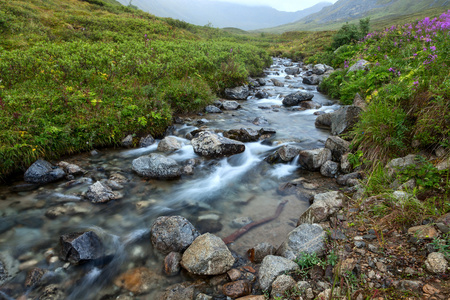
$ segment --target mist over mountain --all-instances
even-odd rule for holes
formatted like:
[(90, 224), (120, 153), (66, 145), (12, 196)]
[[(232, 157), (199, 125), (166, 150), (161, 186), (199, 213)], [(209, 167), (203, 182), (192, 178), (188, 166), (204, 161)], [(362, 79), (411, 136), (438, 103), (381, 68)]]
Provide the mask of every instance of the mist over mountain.
[[(263, 28), (273, 27), (297, 21), (311, 14), (318, 12), (323, 8), (332, 5), (330, 2), (321, 2), (307, 9), (295, 12), (283, 12), (270, 7), (262, 6), (255, 7), (238, 4), (223, 2), (216, 2), (201, 0), (132, 0), (131, 4), (143, 10), (157, 16), (164, 17), (169, 17), (182, 20), (192, 24), (201, 25), (210, 25), (221, 28), (226, 27), (234, 27), (246, 30), (251, 30)], [(127, 5), (131, 2), (128, 0), (117, 0), (122, 4)]]

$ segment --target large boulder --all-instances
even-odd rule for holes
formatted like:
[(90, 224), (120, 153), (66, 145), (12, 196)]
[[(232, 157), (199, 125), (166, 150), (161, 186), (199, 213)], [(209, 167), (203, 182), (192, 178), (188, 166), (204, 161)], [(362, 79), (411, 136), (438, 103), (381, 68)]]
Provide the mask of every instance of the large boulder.
[(26, 182), (40, 184), (44, 184), (56, 181), (61, 179), (65, 177), (65, 172), (60, 168), (55, 166), (48, 162), (44, 160), (39, 159), (28, 168), (24, 175), (24, 179)]
[(289, 233), (285, 241), (282, 243), (277, 251), (277, 254), (286, 258), (290, 260), (294, 260), (302, 253), (306, 253), (311, 254), (315, 253), (321, 255), (324, 249), (324, 240), (326, 236), (326, 233), (319, 224), (308, 224), (304, 223), (306, 224), (302, 224)]
[(323, 78), (323, 76), (315, 75), (310, 75), (312, 76), (307, 76), (303, 77), (303, 81), (302, 79), (303, 84), (312, 85), (319, 85)]
[(348, 73), (360, 70), (364, 70), (369, 66), (370, 62), (366, 61), (368, 60), (360, 59), (348, 69)]
[(330, 191), (332, 192), (323, 193), (315, 195), (314, 198), (313, 203), (300, 217), (297, 224), (299, 225), (305, 223), (311, 224), (316, 223), (320, 223), (328, 220), (329, 217), (334, 214), (338, 211), (343, 207), (344, 196), (342, 193), (335, 191)]
[(323, 64), (317, 64), (315, 65), (314, 66), (312, 72), (317, 75), (321, 75), (325, 73), (326, 71), (326, 66)]
[(182, 252), (189, 247), (192, 243), (200, 234), (188, 220), (180, 216), (163, 216), (157, 218), (153, 224), (151, 230), (151, 241), (154, 248), (163, 254), (167, 254), (171, 252)]
[(298, 105), (301, 101), (307, 101), (311, 100), (314, 96), (314, 94), (310, 92), (301, 90), (302, 91), (300, 91), (290, 94), (283, 99), (282, 102), (284, 106), (294, 106)]
[(325, 148), (319, 148), (321, 149), (306, 150), (300, 151), (299, 154), (299, 164), (304, 168), (310, 171), (318, 171), (324, 163), (330, 160), (331, 160), (332, 156), (331, 152), (329, 149)]
[(332, 114), (333, 113), (326, 113), (318, 116), (315, 121), (315, 127), (320, 128), (328, 129), (331, 127), (332, 123), (332, 118), (331, 120)]
[(293, 145), (284, 145), (277, 150), (277, 154), (278, 154), (280, 159), (284, 162), (288, 162), (292, 161), (295, 157), (299, 155), (299, 153), (301, 150), (302, 149), (297, 146)]
[(285, 73), (288, 75), (295, 75), (300, 74), (300, 68), (298, 67), (290, 67), (285, 69)]
[(161, 140), (157, 147), (157, 150), (161, 152), (173, 152), (178, 150), (182, 148), (182, 143), (176, 138), (172, 136), (168, 136)]
[(325, 144), (325, 148), (330, 149), (332, 153), (332, 157), (333, 161), (338, 162), (340, 162), (342, 155), (348, 152), (349, 152), (350, 142), (346, 141), (339, 137), (335, 136), (330, 136), (327, 140)]
[(114, 200), (118, 199), (122, 196), (119, 193), (115, 192), (108, 186), (103, 184), (99, 181), (97, 181), (89, 187), (88, 191), (86, 193), (86, 198), (93, 203), (105, 203)]
[(203, 131), (198, 134), (191, 142), (195, 153), (196, 153), (202, 156), (214, 158), (229, 156), (236, 154), (241, 153), (245, 151), (245, 145), (241, 142), (217, 135), (217, 134), (207, 131)]
[(230, 88), (226, 88), (225, 91), (225, 96), (228, 98), (226, 99), (237, 100), (246, 100), (250, 93), (248, 86), (239, 86), (241, 87)]
[(209, 233), (205, 233), (194, 240), (194, 242), (187, 248), (182, 257), (181, 266), (191, 273), (199, 275), (216, 275), (225, 273), (230, 270), (234, 263), (235, 259), (221, 238)]
[(268, 255), (263, 260), (259, 272), (259, 280), (260, 286), (262, 290), (268, 290), (271, 286), (274, 280), (280, 275), (284, 274), (288, 272), (295, 271), (300, 269), (296, 263), (289, 259), (280, 256)]
[(333, 161), (327, 161), (321, 166), (320, 171), (321, 175), (326, 177), (335, 178), (339, 170), (339, 164)]
[(73, 264), (79, 264), (90, 261), (99, 259), (104, 256), (104, 247), (102, 242), (95, 232), (91, 231), (85, 232), (76, 232), (62, 235), (60, 238), (60, 259), (64, 261), (68, 261)]
[(331, 120), (331, 131), (332, 135), (339, 135), (348, 131), (352, 129), (355, 124), (359, 121), (359, 116), (362, 111), (363, 110), (359, 107), (351, 105), (349, 106), (343, 106), (338, 110), (332, 113)]
[(224, 137), (242, 142), (249, 142), (258, 141), (258, 140), (260, 136), (260, 132), (254, 129), (250, 128), (243, 128), (239, 129), (233, 129), (223, 133)]
[(132, 169), (139, 175), (144, 177), (160, 179), (172, 179), (177, 178), (181, 176), (181, 168), (176, 161), (172, 159), (156, 153), (153, 153), (147, 156), (143, 156), (133, 160), (132, 165)]
[(255, 93), (255, 97), (258, 99), (264, 99), (269, 98), (270, 95), (265, 91), (264, 90), (260, 90)]

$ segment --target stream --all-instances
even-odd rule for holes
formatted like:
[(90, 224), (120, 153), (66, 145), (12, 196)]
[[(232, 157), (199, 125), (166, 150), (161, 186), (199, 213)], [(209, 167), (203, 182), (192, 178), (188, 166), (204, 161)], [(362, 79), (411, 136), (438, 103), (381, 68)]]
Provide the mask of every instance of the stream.
[[(182, 125), (175, 125), (170, 135), (175, 137), (184, 145), (180, 150), (166, 155), (181, 163), (191, 160), (196, 160), (193, 175), (184, 175), (178, 180), (166, 181), (146, 179), (136, 175), (131, 168), (133, 159), (157, 151), (158, 142), (146, 148), (124, 149), (101, 149), (96, 156), (89, 153), (68, 157), (63, 160), (78, 165), (88, 172), (84, 177), (76, 177), (76, 184), (70, 184), (67, 180), (45, 185), (31, 191), (14, 189), (9, 186), (0, 186), (0, 258), (15, 270), (13, 278), (0, 288), (0, 299), (15, 299), (24, 295), (28, 296), (19, 299), (55, 299), (41, 296), (45, 287), (51, 284), (57, 284), (64, 295), (62, 299), (114, 299), (106, 296), (126, 294), (112, 283), (117, 276), (134, 267), (145, 266), (158, 276), (158, 285), (151, 294), (141, 295), (137, 299), (155, 299), (155, 294), (172, 284), (188, 280), (186, 273), (173, 277), (165, 277), (162, 272), (163, 256), (152, 249), (149, 236), (151, 225), (158, 216), (169, 215), (180, 215), (186, 218), (202, 233), (211, 232), (222, 238), (228, 236), (250, 219), (255, 221), (272, 215), (281, 202), (287, 200), (284, 210), (277, 219), (253, 229), (229, 245), (230, 250), (246, 258), (246, 251), (261, 242), (268, 242), (277, 247), (296, 225), (298, 217), (309, 207), (308, 196), (282, 195), (276, 191), (280, 185), (302, 177), (318, 189), (334, 189), (333, 180), (301, 169), (296, 159), (290, 163), (270, 164), (263, 160), (284, 144), (292, 144), (304, 149), (322, 148), (330, 132), (314, 126), (317, 111), (332, 112), (340, 107), (318, 91), (315, 86), (302, 85), (302, 76), (286, 78), (285, 67), (293, 65), (290, 60), (274, 58), (273, 65), (265, 71), (267, 84), (256, 89), (266, 91), (270, 96), (264, 99), (258, 99), (251, 95), (247, 101), (239, 101), (240, 109), (219, 114), (206, 114), (188, 119)], [(266, 141), (246, 143), (246, 152), (221, 159), (206, 159), (195, 154), (186, 134), (201, 126), (216, 130), (251, 128), (258, 130), (262, 127), (273, 128), (277, 133)], [(94, 230), (105, 245), (108, 253), (107, 263), (99, 264), (69, 265), (58, 259), (59, 237), (64, 233)], [(109, 178), (113, 174), (122, 175), (126, 180), (121, 190), (122, 198), (105, 204), (92, 204), (82, 196), (95, 181)], [(319, 109), (302, 110), (283, 107), (282, 99), (301, 88), (314, 92), (313, 101), (321, 105)], [(41, 279), (41, 287), (31, 288), (24, 287), (27, 272), (35, 266), (49, 271)], [(48, 211), (61, 207), (73, 213), (49, 217)], [(257, 126), (252, 123), (258, 117), (266, 119), (267, 124)], [(284, 87), (275, 87), (269, 79), (276, 79), (284, 83)], [(0, 280), (4, 270), (0, 269)]]

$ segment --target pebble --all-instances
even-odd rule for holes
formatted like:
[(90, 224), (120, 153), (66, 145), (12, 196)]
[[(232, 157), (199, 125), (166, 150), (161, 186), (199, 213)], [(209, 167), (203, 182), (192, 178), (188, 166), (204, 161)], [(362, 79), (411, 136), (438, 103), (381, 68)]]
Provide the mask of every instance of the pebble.
[(364, 248), (366, 245), (366, 243), (362, 241), (357, 241), (354, 243), (357, 248)]

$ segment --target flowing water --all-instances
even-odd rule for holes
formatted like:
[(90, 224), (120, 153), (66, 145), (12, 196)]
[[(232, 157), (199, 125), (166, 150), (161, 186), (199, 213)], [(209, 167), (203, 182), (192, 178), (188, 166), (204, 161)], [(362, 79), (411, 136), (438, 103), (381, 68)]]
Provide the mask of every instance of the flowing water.
[[(196, 118), (183, 125), (177, 125), (172, 133), (184, 146), (168, 156), (182, 163), (192, 159), (196, 160), (194, 175), (187, 175), (176, 181), (149, 180), (139, 177), (131, 171), (132, 159), (157, 151), (157, 143), (149, 147), (129, 150), (101, 150), (99, 155), (83, 154), (65, 159), (89, 171), (87, 177), (79, 179), (74, 186), (65, 181), (49, 184), (32, 191), (13, 191), (7, 186), (0, 187), (0, 251), (4, 259), (8, 256), (16, 268), (15, 277), (0, 289), (0, 299), (14, 299), (21, 295), (29, 295), (34, 299), (42, 290), (23, 287), (27, 271), (33, 267), (38, 267), (48, 270), (41, 281), (45, 284), (57, 283), (66, 299), (99, 299), (107, 295), (117, 295), (121, 293), (113, 283), (114, 278), (133, 267), (144, 266), (161, 275), (163, 257), (153, 250), (149, 238), (150, 227), (154, 220), (160, 215), (180, 215), (186, 217), (202, 232), (213, 231), (215, 235), (224, 238), (236, 230), (236, 224), (247, 217), (255, 221), (273, 215), (280, 202), (289, 200), (279, 218), (253, 229), (230, 245), (230, 249), (244, 257), (247, 250), (261, 242), (268, 242), (277, 247), (295, 226), (299, 216), (309, 205), (307, 199), (293, 195), (283, 196), (277, 193), (279, 185), (302, 176), (312, 183), (320, 182), (323, 188), (333, 184), (318, 174), (302, 171), (296, 159), (291, 163), (270, 165), (263, 160), (284, 144), (291, 143), (305, 149), (322, 148), (329, 133), (314, 127), (316, 109), (302, 111), (281, 107), (283, 97), (301, 88), (311, 89), (315, 96), (313, 100), (323, 106), (318, 110), (327, 112), (335, 110), (339, 107), (312, 87), (303, 86), (301, 76), (285, 80), (284, 64), (289, 64), (287, 60), (274, 59), (274, 65), (266, 71), (267, 86), (259, 87), (271, 95), (266, 99), (251, 98), (245, 101), (240, 101), (241, 109), (220, 114), (210, 114)], [(246, 143), (246, 152), (223, 159), (204, 159), (195, 154), (186, 134), (198, 127), (200, 118), (209, 128), (221, 130), (269, 127), (277, 131), (275, 136), (264, 142)], [(99, 235), (108, 250), (108, 262), (103, 265), (93, 264), (70, 266), (56, 259), (60, 234), (92, 230)], [(127, 181), (121, 191), (123, 198), (106, 204), (93, 204), (85, 200), (82, 195), (94, 181), (108, 178), (112, 173), (118, 173), (126, 177)], [(155, 292), (163, 289), (169, 285), (187, 279), (181, 276), (161, 280)], [(67, 209), (73, 212), (53, 218), (46, 217), (46, 212), (56, 207)], [(257, 117), (263, 117), (269, 122), (265, 126), (256, 126), (251, 122)], [(285, 87), (275, 87), (270, 81), (272, 77), (285, 83)], [(154, 299), (152, 293), (138, 299)], [(206, 226), (204, 220), (211, 220)]]

